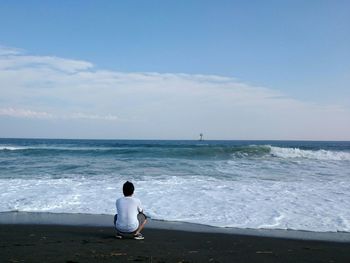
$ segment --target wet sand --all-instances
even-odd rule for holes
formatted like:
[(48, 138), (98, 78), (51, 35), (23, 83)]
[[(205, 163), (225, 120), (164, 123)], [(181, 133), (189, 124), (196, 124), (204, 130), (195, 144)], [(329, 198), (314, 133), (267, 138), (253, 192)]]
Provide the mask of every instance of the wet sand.
[(113, 227), (97, 226), (40, 225), (16, 224), (0, 224), (0, 262), (124, 262), (329, 262), (350, 262), (350, 243), (346, 242), (315, 241), (231, 234), (215, 233), (206, 233), (148, 228), (144, 230), (145, 240), (122, 240), (116, 239)]

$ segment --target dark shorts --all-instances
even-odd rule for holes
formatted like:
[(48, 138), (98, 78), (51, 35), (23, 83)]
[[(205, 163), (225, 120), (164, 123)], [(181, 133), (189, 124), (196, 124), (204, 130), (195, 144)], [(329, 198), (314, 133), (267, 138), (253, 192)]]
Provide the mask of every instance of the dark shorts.
[[(137, 217), (139, 222), (139, 226), (145, 222), (147, 218), (147, 216), (141, 212), (137, 215)], [(120, 231), (116, 228), (116, 224), (118, 215), (117, 213), (114, 217), (114, 225), (118, 233), (123, 234), (132, 234), (136, 233), (137, 230), (136, 230), (133, 232), (124, 232)]]

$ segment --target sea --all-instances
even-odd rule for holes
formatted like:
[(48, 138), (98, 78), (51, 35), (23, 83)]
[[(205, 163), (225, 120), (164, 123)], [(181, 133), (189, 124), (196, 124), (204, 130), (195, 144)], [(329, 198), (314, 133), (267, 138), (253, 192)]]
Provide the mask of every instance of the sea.
[(262, 229), (291, 229), (324, 232), (350, 232), (350, 142), (286, 141), (248, 141), (132, 140), (83, 140), (49, 139), (0, 139), (0, 212), (19, 211), (62, 213), (116, 214), (115, 201), (122, 196), (122, 184), (128, 180), (135, 184), (135, 197), (140, 199), (147, 215), (154, 219), (197, 223), (211, 226)]

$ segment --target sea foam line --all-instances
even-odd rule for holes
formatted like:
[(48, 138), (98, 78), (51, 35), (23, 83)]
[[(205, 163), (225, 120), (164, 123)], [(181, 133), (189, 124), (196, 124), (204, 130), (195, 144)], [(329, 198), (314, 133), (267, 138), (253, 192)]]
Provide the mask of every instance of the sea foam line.
[(21, 150), (28, 149), (28, 147), (22, 147), (6, 146), (1, 146), (0, 144), (0, 150), (9, 150), (7, 151)]

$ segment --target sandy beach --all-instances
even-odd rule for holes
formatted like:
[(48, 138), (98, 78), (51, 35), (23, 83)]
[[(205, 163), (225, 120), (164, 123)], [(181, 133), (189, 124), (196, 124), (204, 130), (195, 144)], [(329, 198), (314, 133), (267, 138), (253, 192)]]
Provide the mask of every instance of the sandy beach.
[[(0, 262), (7, 262), (155, 262), (350, 262), (350, 242), (346, 241), (348, 234), (344, 234), (346, 238), (342, 242), (319, 240), (308, 240), (302, 239), (252, 235), (252, 233), (245, 234), (222, 233), (211, 231), (199, 232), (200, 226), (194, 231), (179, 230), (179, 224), (174, 224), (175, 229), (171, 229), (172, 224), (166, 222), (160, 223), (160, 228), (156, 228), (158, 222), (153, 222), (144, 231), (145, 240), (117, 240), (112, 226), (105, 226), (110, 216), (97, 216), (50, 214), (49, 218), (45, 213), (1, 213), (0, 220), (0, 245), (1, 249)], [(75, 219), (82, 217), (88, 218), (81, 227)], [(93, 219), (100, 223), (92, 227)], [(50, 220), (51, 224), (41, 224), (46, 222)], [(66, 218), (66, 222), (62, 222), (61, 218)], [(31, 219), (36, 222), (29, 223)], [(333, 233), (335, 237), (338, 233)], [(52, 219), (56, 218), (56, 222)]]

